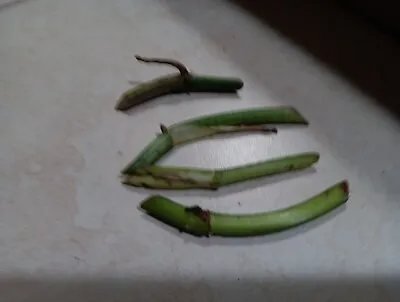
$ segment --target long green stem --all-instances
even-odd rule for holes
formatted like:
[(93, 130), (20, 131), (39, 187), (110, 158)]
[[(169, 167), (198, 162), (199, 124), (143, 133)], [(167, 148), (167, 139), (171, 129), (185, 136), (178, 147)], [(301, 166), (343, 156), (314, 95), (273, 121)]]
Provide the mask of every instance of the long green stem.
[(330, 187), (313, 197), (302, 202), (281, 210), (245, 215), (237, 215), (218, 213), (204, 210), (197, 206), (190, 207), (186, 207), (162, 196), (158, 195), (150, 197), (141, 202), (141, 208), (151, 216), (181, 231), (197, 236), (205, 236), (242, 237), (262, 235), (281, 231), (295, 227), (324, 215), (343, 204), (349, 199), (349, 187), (347, 181), (343, 181)]
[(144, 167), (138, 170), (132, 175), (123, 175), (122, 183), (133, 186), (160, 189), (209, 189), (214, 190), (220, 187), (243, 181), (307, 168), (319, 160), (319, 153), (304, 153), (291, 156), (287, 156), (232, 168), (217, 170), (211, 170), (191, 168), (175, 167), (151, 166)]
[(269, 124), (285, 124), (289, 123), (298, 124), (307, 124), (307, 121), (294, 108), (288, 107), (263, 107), (257, 108), (233, 111), (200, 117), (182, 122), (169, 127), (162, 127), (164, 133), (158, 136), (146, 146), (147, 147), (120, 172), (123, 174), (134, 174), (137, 169), (154, 164), (175, 146), (183, 144), (199, 139), (219, 134), (236, 132), (251, 131), (255, 131), (267, 133), (274, 133), (277, 129), (265, 127)]
[(248, 132), (259, 132), (265, 134), (276, 134), (278, 130), (274, 127), (271, 127), (263, 124), (259, 125), (246, 125), (224, 126), (201, 126), (189, 124), (185, 124), (178, 127), (168, 128), (162, 125), (162, 131), (169, 134), (171, 136), (174, 146), (176, 146), (184, 144), (207, 137), (211, 137), (211, 136), (231, 133)]
[(146, 146), (133, 161), (132, 161), (120, 172), (123, 174), (135, 174), (137, 169), (153, 164), (159, 160), (175, 146), (178, 146), (195, 140), (220, 134), (240, 132), (252, 132), (273, 133), (277, 132), (276, 128), (267, 127), (264, 125), (238, 126), (219, 126), (207, 127), (191, 125), (185, 125), (181, 127), (177, 127), (170, 131), (165, 126), (161, 125), (162, 134), (157, 135), (155, 139)]
[(218, 113), (214, 114), (201, 116), (196, 118), (190, 119), (174, 124), (169, 127), (170, 130), (183, 125), (212, 126), (223, 126), (246, 125), (276, 124), (303, 124), (307, 125), (308, 121), (293, 107), (279, 106), (281, 107), (262, 107), (247, 109), (243, 109)]

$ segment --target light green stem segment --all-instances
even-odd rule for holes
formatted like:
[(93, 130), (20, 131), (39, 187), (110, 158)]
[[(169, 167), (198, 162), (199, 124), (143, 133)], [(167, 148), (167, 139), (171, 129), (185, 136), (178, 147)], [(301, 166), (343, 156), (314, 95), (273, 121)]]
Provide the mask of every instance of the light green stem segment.
[(276, 124), (308, 124), (308, 122), (294, 107), (279, 106), (281, 107), (262, 107), (218, 113), (216, 114), (202, 116), (197, 118), (189, 119), (173, 125), (169, 127), (170, 130), (183, 125), (189, 125), (187, 124), (202, 126), (223, 126), (246, 125)]
[(176, 146), (197, 140), (202, 138), (209, 137), (216, 135), (231, 133), (244, 132), (261, 132), (265, 134), (278, 133), (276, 128), (269, 127), (266, 125), (246, 125), (224, 126), (201, 126), (189, 124), (188, 125), (184, 124), (185, 125), (164, 130), (170, 134), (173, 142), (174, 146)]
[(270, 124), (285, 124), (289, 123), (300, 124), (307, 124), (307, 121), (294, 108), (288, 107), (262, 107), (221, 113), (190, 120), (179, 123), (167, 128), (166, 132), (158, 136), (151, 142), (146, 147), (143, 151), (126, 166), (121, 171), (122, 174), (134, 174), (137, 169), (154, 164), (173, 148), (174, 145), (182, 144), (205, 137), (228, 132), (251, 131), (261, 131), (268, 132), (265, 125)]
[(141, 187), (160, 189), (209, 189), (214, 190), (220, 187), (252, 179), (303, 169), (309, 167), (319, 160), (319, 154), (312, 152), (283, 157), (227, 169), (215, 170), (211, 170), (191, 168), (174, 167), (152, 166), (144, 167), (136, 171), (135, 175), (124, 175), (122, 181), (123, 184)]
[(134, 106), (138, 105), (154, 98), (168, 94), (175, 90), (179, 89), (183, 84), (183, 77), (179, 74), (175, 74), (173, 75), (163, 76), (147, 82), (142, 83), (124, 92), (120, 97), (115, 106), (115, 109), (124, 111), (129, 109)]
[(185, 125), (181, 127), (177, 127), (170, 131), (168, 129), (164, 130), (165, 126), (161, 125), (162, 130), (166, 132), (157, 136), (137, 157), (122, 170), (121, 174), (134, 174), (137, 169), (153, 164), (170, 151), (173, 147), (203, 138), (225, 133), (244, 132), (256, 131), (266, 133), (275, 133), (277, 132), (276, 128), (269, 128), (264, 125), (236, 126), (210, 126), (210, 127), (191, 125)]
[(243, 84), (242, 80), (238, 78), (212, 76), (204, 75), (198, 75), (190, 74), (186, 76), (179, 74), (173, 74), (171, 75), (163, 76), (147, 82), (142, 83), (130, 89), (123, 93), (117, 102), (115, 109), (120, 110), (126, 110), (132, 107), (152, 99), (168, 94), (180, 93), (199, 92), (222, 93), (233, 93), (242, 88)]
[(203, 210), (197, 206), (193, 207), (186, 207), (160, 195), (152, 196), (141, 202), (141, 208), (151, 216), (181, 231), (197, 236), (208, 236), (213, 235), (227, 237), (243, 237), (263, 235), (281, 231), (295, 227), (324, 215), (343, 204), (349, 199), (349, 187), (347, 181), (342, 181), (332, 186), (315, 196), (302, 202), (281, 210), (245, 215), (236, 215), (219, 213)]
[(133, 174), (136, 170), (149, 165), (153, 164), (163, 157), (167, 153), (173, 148), (173, 142), (171, 136), (168, 134), (160, 134), (144, 148), (128, 165), (127, 164), (121, 172), (123, 174)]

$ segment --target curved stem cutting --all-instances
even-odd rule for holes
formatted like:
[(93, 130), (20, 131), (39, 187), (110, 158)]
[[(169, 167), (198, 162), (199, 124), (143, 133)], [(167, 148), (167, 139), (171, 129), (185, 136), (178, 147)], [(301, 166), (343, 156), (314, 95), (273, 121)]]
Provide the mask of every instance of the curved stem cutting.
[(181, 231), (197, 236), (205, 236), (244, 237), (262, 235), (281, 231), (295, 227), (324, 215), (343, 204), (349, 199), (349, 187), (348, 182), (344, 180), (328, 188), (322, 192), (302, 202), (281, 210), (245, 215), (237, 215), (218, 213), (203, 209), (198, 206), (186, 207), (160, 195), (152, 196), (141, 202), (140, 207), (149, 215)]

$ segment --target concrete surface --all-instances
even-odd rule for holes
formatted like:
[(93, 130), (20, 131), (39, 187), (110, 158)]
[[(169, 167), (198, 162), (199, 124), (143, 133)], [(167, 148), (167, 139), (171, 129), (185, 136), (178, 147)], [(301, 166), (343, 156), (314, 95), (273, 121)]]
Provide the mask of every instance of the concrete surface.
[[(228, 1), (107, 0), (31, 0), (1, 9), (0, 17), (0, 301), (124, 301), (399, 301), (400, 247), (399, 124), (391, 113), (377, 106), (373, 99), (255, 18)], [(197, 204), (214, 210), (240, 213), (276, 209), (300, 201), (343, 179), (349, 179), (352, 195), (347, 206), (303, 227), (270, 236), (248, 239), (195, 238), (181, 234), (146, 217), (137, 208), (138, 202), (153, 192), (125, 188), (119, 183), (118, 172), (156, 134), (160, 122), (168, 124), (193, 116), (237, 108), (277, 105), (294, 105), (311, 121), (308, 128), (282, 129), (278, 136), (247, 135), (200, 142), (180, 149), (166, 159), (164, 163), (212, 167), (224, 167), (302, 151), (319, 151), (322, 157), (316, 168), (288, 176), (274, 177), (222, 189), (217, 192), (160, 192), (185, 204)], [(127, 81), (144, 81), (171, 70), (163, 67), (143, 65), (134, 61), (134, 53), (143, 55), (178, 58), (196, 72), (243, 77), (245, 85), (239, 97), (204, 95), (166, 97), (139, 107), (126, 114), (114, 111), (113, 107), (121, 92), (130, 87)]]

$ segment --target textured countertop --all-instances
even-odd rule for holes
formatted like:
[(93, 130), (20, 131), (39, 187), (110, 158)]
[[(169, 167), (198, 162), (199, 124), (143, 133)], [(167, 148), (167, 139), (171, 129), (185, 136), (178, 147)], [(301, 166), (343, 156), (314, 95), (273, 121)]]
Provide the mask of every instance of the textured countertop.
[[(399, 125), (390, 112), (377, 106), (373, 98), (348, 82), (302, 49), (232, 3), (220, 1), (107, 0), (32, 0), (2, 9), (0, 17), (0, 301), (87, 301), (349, 301), (398, 301), (400, 273), (400, 192)], [(320, 162), (312, 170), (253, 181), (212, 192), (160, 192), (184, 204), (197, 204), (218, 211), (240, 213), (277, 209), (302, 200), (343, 179), (349, 179), (352, 196), (347, 205), (316, 221), (292, 230), (269, 236), (247, 239), (197, 238), (179, 233), (145, 216), (137, 209), (138, 203), (152, 192), (121, 186), (118, 177), (120, 169), (138, 153), (159, 131), (159, 123), (170, 124), (198, 115), (240, 108), (293, 105), (311, 122), (309, 128), (283, 128), (277, 136), (250, 135), (219, 138), (195, 143), (171, 153), (163, 163), (209, 167), (226, 167), (303, 151), (321, 152)], [(172, 70), (168, 68), (137, 63), (132, 54), (180, 59), (197, 73), (240, 76), (246, 84), (237, 97), (211, 94), (171, 96), (140, 106), (126, 114), (113, 109), (118, 96), (131, 85), (127, 81), (144, 81)]]

